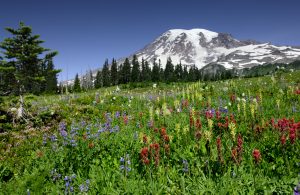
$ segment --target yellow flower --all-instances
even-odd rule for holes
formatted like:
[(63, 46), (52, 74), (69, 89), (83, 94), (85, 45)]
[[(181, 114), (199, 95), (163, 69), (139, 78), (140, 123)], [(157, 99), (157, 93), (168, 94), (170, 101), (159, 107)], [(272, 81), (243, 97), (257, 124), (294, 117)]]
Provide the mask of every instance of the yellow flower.
[(149, 111), (150, 120), (153, 120), (153, 106), (150, 106)]
[(141, 131), (139, 134), (140, 143), (143, 143), (143, 139), (144, 135)]
[(280, 106), (280, 99), (277, 99), (276, 102), (277, 107), (279, 108)]
[(184, 134), (188, 134), (187, 133), (189, 130), (189, 126), (187, 124), (183, 129)]
[(252, 118), (254, 118), (255, 112), (255, 105), (254, 104), (250, 104), (250, 110)]
[(213, 120), (209, 119), (206, 119), (208, 120), (208, 126), (209, 130), (212, 130), (213, 124)]
[(158, 119), (159, 119), (160, 111), (160, 109), (158, 107), (155, 111), (155, 113)]
[(234, 138), (235, 140), (236, 131), (236, 127), (235, 123), (231, 122), (230, 121), (229, 126), (230, 132), (233, 140)]
[(210, 141), (212, 137), (212, 132), (210, 131), (204, 131), (204, 136), (207, 141)]

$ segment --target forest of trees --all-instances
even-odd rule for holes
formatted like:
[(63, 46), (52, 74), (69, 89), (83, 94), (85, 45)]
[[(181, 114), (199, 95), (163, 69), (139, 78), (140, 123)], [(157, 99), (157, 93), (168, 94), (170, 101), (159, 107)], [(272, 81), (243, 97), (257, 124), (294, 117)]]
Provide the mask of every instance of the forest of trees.
[(5, 39), (0, 43), (0, 47), (2, 50), (2, 57), (0, 53), (0, 95), (17, 95), (25, 93), (41, 94), (42, 93), (57, 93), (57, 74), (61, 71), (54, 68), (53, 58), (59, 53), (42, 47), (41, 45), (44, 41), (40, 40), (40, 35), (33, 35), (31, 27), (25, 25), (24, 23), (20, 22), (18, 29), (8, 28), (5, 29), (11, 34), (11, 37)]
[(96, 88), (107, 87), (121, 84), (136, 83), (163, 82), (165, 83), (178, 82), (191, 82), (201, 80), (205, 81), (210, 80), (215, 80), (231, 78), (233, 76), (231, 72), (224, 69), (218, 70), (216, 74), (213, 75), (204, 71), (203, 69), (199, 69), (195, 66), (183, 66), (181, 63), (176, 65), (173, 64), (171, 58), (168, 58), (164, 70), (160, 61), (154, 60), (152, 63), (152, 68), (150, 67), (150, 63), (142, 58), (141, 62), (134, 54), (131, 61), (127, 57), (122, 64), (118, 65), (115, 59), (112, 60), (110, 64), (108, 60), (105, 60), (102, 70), (98, 70), (94, 78), (92, 74), (87, 74), (83, 76), (79, 80), (78, 74), (76, 75), (73, 88), (69, 90), (78, 91), (83, 90), (87, 90), (90, 88), (86, 88), (84, 83), (87, 79), (91, 82), (90, 85)]

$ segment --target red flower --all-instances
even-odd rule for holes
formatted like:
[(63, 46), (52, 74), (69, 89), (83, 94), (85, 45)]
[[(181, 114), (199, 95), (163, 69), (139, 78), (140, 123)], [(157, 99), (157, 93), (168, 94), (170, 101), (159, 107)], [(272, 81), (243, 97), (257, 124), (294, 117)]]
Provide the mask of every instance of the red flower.
[(148, 158), (148, 149), (149, 148), (146, 147), (142, 148), (142, 149), (140, 153), (140, 156), (143, 163), (147, 165), (151, 162), (150, 161)]
[(216, 119), (219, 120), (221, 119), (221, 113), (222, 112), (218, 111), (216, 113)]
[(280, 140), (282, 145), (285, 145), (286, 141), (286, 138), (284, 134), (282, 135)]
[(162, 128), (161, 129), (160, 133), (162, 137), (167, 134), (166, 132), (166, 128), (164, 127)]
[(232, 151), (231, 152), (232, 158), (235, 162), (236, 163), (238, 164), (237, 155), (238, 157), (237, 149), (236, 148), (232, 148)]
[(190, 128), (194, 127), (194, 120), (192, 116), (190, 116)]
[(196, 140), (200, 140), (201, 136), (201, 132), (199, 130), (195, 132), (195, 136)]
[(201, 129), (202, 125), (200, 120), (199, 117), (196, 121), (196, 127), (199, 131)]
[(216, 141), (217, 143), (218, 157), (219, 162), (223, 163), (222, 150), (221, 139), (219, 136)]
[(143, 142), (145, 145), (148, 141), (148, 139), (146, 135), (143, 135)]
[(230, 97), (230, 101), (234, 103), (236, 99), (236, 97), (233, 93)]
[(242, 159), (243, 145), (243, 140), (241, 134), (239, 134), (237, 140), (237, 145), (238, 143), (237, 150), (239, 158), (239, 161), (243, 160)]
[(170, 141), (169, 136), (168, 135), (164, 135), (163, 138), (166, 143)]
[(258, 149), (254, 149), (252, 153), (254, 159), (257, 164), (261, 159), (261, 155), (259, 150)]
[(294, 144), (294, 143), (296, 139), (296, 129), (294, 128), (290, 128), (289, 134), (289, 138), (292, 144)]
[(169, 154), (170, 152), (170, 148), (169, 144), (165, 144), (164, 147), (166, 153)]

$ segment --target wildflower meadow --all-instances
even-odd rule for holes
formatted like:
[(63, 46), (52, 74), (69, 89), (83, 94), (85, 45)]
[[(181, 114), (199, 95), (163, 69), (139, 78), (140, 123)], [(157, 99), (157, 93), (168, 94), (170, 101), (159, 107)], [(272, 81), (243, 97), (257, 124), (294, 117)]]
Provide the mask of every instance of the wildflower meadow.
[[(23, 98), (27, 116), (26, 119), (15, 119), (12, 113), (12, 122), (3, 125), (5, 131), (0, 133), (0, 194), (265, 194), (299, 194), (300, 186), (300, 71), (277, 75), (253, 78), (240, 78), (229, 80), (211, 82), (177, 83), (164, 84), (156, 83), (140, 88), (128, 89), (127, 85), (100, 89), (87, 92), (46, 96), (38, 96), (28, 95)], [(16, 107), (19, 97), (3, 99), (4, 108)]]

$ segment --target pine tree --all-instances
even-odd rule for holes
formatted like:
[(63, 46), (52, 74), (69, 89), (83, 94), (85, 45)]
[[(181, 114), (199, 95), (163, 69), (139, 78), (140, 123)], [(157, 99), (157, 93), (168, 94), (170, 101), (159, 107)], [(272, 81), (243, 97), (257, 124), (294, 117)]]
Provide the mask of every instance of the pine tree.
[(78, 74), (76, 74), (74, 82), (73, 91), (76, 92), (81, 92), (81, 89), (80, 82)]
[(47, 93), (57, 93), (58, 88), (57, 83), (57, 74), (62, 70), (58, 70), (54, 69), (53, 58), (53, 57), (57, 55), (57, 52), (53, 52), (51, 53), (46, 55), (45, 60), (46, 67), (44, 77), (45, 75), (45, 87), (44, 91)]
[(186, 81), (184, 82), (188, 81), (188, 79), (189, 75), (187, 74), (189, 74), (188, 71), (186, 64), (184, 67), (182, 79), (184, 80), (182, 81)]
[(141, 72), (140, 79), (143, 83), (146, 79), (145, 78), (146, 74), (146, 70), (144, 57), (143, 59), (142, 57), (141, 68)]
[(17, 93), (22, 93), (26, 92), (35, 93), (41, 93), (45, 80), (45, 64), (43, 64), (44, 61), (45, 60), (39, 57), (45, 52), (50, 50), (39, 46), (44, 42), (38, 39), (41, 37), (38, 35), (32, 35), (32, 31), (31, 27), (25, 25), (24, 23), (20, 22), (18, 29), (6, 28), (9, 33), (11, 33), (12, 37), (7, 38), (0, 44), (0, 48), (4, 49), (4, 56), (8, 61), (7, 67), (14, 69), (11, 80), (11, 85), (13, 88), (12, 90)]
[(145, 61), (145, 70), (144, 81), (149, 82), (151, 81), (151, 71), (148, 61)]
[(159, 82), (160, 80), (160, 68), (156, 62), (156, 59), (154, 59), (153, 64), (152, 72), (151, 76), (151, 80), (154, 82)]
[(104, 63), (102, 71), (103, 81), (103, 86), (105, 87), (109, 87), (111, 84), (111, 76), (109, 68), (108, 60), (106, 59), (105, 63)]
[(174, 81), (178, 81), (176, 82), (181, 81), (182, 81), (183, 73), (183, 69), (182, 68), (181, 61), (180, 63), (176, 65), (174, 72)]
[(14, 74), (15, 68), (10, 64), (12, 63), (6, 63), (8, 62), (4, 61), (2, 57), (0, 55), (0, 95), (7, 95), (13, 93), (13, 91), (15, 88), (16, 82)]
[(159, 69), (159, 81), (164, 82), (165, 82), (165, 79), (164, 70), (161, 64), (161, 62), (160, 58), (158, 63)]
[(138, 60), (136, 55), (134, 55), (132, 61), (132, 65), (131, 80), (133, 82), (139, 82), (140, 80), (140, 69)]
[(102, 72), (99, 70), (98, 69), (95, 81), (95, 88), (97, 89), (103, 86), (103, 81)]
[(117, 63), (115, 59), (112, 60), (111, 71), (111, 77), (112, 85), (117, 85), (119, 82), (118, 67)]
[(174, 77), (174, 66), (173, 66), (171, 58), (169, 57), (167, 60), (167, 61), (164, 73), (165, 81), (168, 83), (173, 81)]
[(192, 82), (196, 81), (197, 77), (197, 74), (198, 70), (194, 64), (190, 69), (189, 72), (188, 77), (188, 81)]
[(131, 74), (131, 66), (128, 58), (126, 58), (122, 66), (121, 72), (122, 74), (122, 83), (124, 84), (129, 83), (131, 79), (130, 80)]

